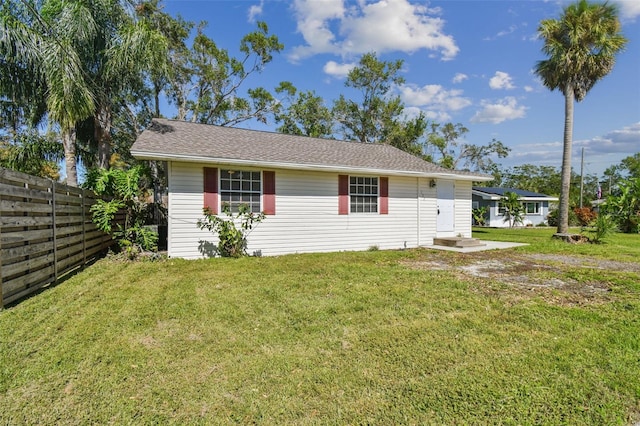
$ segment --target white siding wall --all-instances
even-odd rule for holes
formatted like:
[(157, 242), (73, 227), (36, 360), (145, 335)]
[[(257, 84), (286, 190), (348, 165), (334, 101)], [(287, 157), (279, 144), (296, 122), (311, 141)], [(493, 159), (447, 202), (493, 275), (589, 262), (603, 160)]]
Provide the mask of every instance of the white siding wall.
[(423, 178), (417, 178), (418, 184), (420, 225), (420, 238), (419, 245), (424, 246), (433, 245), (433, 240), (436, 235), (437, 201), (436, 188), (429, 185), (431, 179)]
[(204, 230), (200, 230), (197, 226), (197, 220), (203, 218), (203, 213), (204, 198), (203, 194), (204, 188), (203, 165), (197, 166), (187, 163), (178, 163), (170, 162), (169, 166), (168, 227), (168, 254), (173, 257), (194, 258), (203, 257), (198, 250), (200, 241), (210, 240), (211, 232)]
[(467, 238), (471, 238), (472, 234), (472, 182), (468, 181), (456, 181), (454, 186), (455, 190), (455, 234), (456, 236), (460, 235)]
[(508, 223), (504, 222), (504, 216), (499, 214), (498, 202), (493, 200), (489, 202), (490, 208), (490, 218), (488, 226), (493, 227), (508, 227)]
[[(428, 179), (409, 177), (389, 177), (389, 214), (384, 215), (369, 213), (338, 215), (338, 173), (285, 170), (276, 170), (276, 214), (268, 216), (263, 222), (257, 225), (248, 237), (248, 252), (252, 253), (259, 250), (265, 256), (291, 253), (340, 251), (347, 250), (365, 250), (375, 245), (381, 249), (394, 249), (432, 244), (435, 236), (436, 198), (435, 188), (429, 188)], [(202, 217), (203, 199), (203, 167), (217, 167), (211, 164), (183, 163), (172, 162), (169, 166), (169, 215), (168, 248), (170, 257), (197, 258), (205, 256), (199, 248), (202, 244), (217, 244), (216, 238), (211, 232), (199, 230), (195, 222)], [(471, 236), (471, 183), (456, 182), (456, 197), (467, 197), (468, 200), (456, 200), (456, 227), (461, 226), (461, 233)], [(241, 170), (259, 170), (242, 166)]]

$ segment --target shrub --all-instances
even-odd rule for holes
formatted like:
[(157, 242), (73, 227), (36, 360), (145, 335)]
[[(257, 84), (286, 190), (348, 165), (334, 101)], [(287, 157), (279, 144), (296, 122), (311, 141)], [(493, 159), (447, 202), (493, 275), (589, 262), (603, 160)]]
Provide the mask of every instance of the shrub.
[[(558, 227), (558, 217), (559, 209), (554, 209), (556, 210), (551, 211), (547, 216), (548, 225), (554, 227)], [(573, 210), (569, 210), (569, 226), (579, 226), (580, 224), (576, 215)]]
[(612, 215), (621, 231), (627, 233), (636, 233), (640, 232), (640, 178), (632, 178), (620, 183), (618, 193), (613, 195), (609, 195), (602, 207), (603, 211)]
[(590, 224), (592, 228), (587, 232), (591, 233), (591, 241), (598, 244), (603, 242), (609, 236), (613, 234), (618, 231), (618, 227), (613, 217), (607, 214), (599, 214)]
[[(158, 234), (144, 226), (147, 203), (141, 201), (144, 197), (144, 191), (140, 188), (139, 183), (141, 176), (141, 168), (137, 166), (127, 170), (119, 169), (97, 169), (90, 171), (85, 187), (93, 190), (97, 195), (107, 198), (107, 200), (98, 200), (90, 209), (93, 215), (92, 220), (101, 231), (111, 234), (128, 258), (133, 259), (140, 253), (144, 251), (157, 251)], [(125, 217), (124, 224), (116, 223), (116, 229), (112, 229), (115, 215), (124, 210)]]
[(247, 238), (249, 232), (253, 229), (254, 225), (260, 223), (266, 217), (264, 213), (256, 214), (250, 211), (249, 206), (245, 204), (239, 205), (237, 214), (232, 213), (229, 205), (225, 203), (222, 207), (222, 211), (227, 218), (213, 214), (208, 208), (203, 209), (204, 219), (199, 219), (197, 224), (200, 229), (206, 229), (212, 232), (218, 236), (219, 242), (217, 246), (217, 253), (223, 257), (232, 257), (236, 258), (246, 256)]
[(479, 207), (472, 210), (472, 215), (475, 225), (480, 226), (484, 226), (486, 225), (488, 209), (487, 206), (481, 206), (483, 207)]
[(510, 228), (523, 224), (525, 214), (523, 206), (519, 196), (513, 192), (505, 192), (505, 193), (501, 200), (501, 203), (504, 208), (504, 222), (508, 222)]
[(595, 220), (598, 215), (595, 211), (588, 207), (583, 207), (581, 208), (577, 207), (572, 210), (580, 226), (589, 226)]

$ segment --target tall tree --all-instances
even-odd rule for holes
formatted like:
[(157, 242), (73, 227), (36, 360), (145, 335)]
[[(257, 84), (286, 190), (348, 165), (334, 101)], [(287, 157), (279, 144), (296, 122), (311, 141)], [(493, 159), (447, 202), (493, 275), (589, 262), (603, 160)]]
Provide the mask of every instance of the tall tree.
[[(561, 169), (556, 167), (550, 166), (527, 164), (523, 164), (504, 170), (502, 174), (502, 186), (509, 188), (516, 188), (552, 196), (560, 196), (562, 188), (562, 182)], [(597, 175), (589, 174), (583, 177), (583, 205), (588, 205), (591, 201), (597, 197), (598, 182)], [(572, 171), (571, 177), (570, 206), (574, 207), (579, 205), (580, 195), (580, 175)]]
[[(275, 115), (276, 122), (282, 123), (276, 130), (281, 133), (322, 138), (330, 138), (333, 134), (333, 117), (331, 111), (325, 104), (323, 99), (312, 91), (298, 92), (297, 97), (279, 113)], [(296, 94), (295, 87), (288, 90), (292, 94)], [(282, 92), (285, 88), (281, 88), (278, 92)]]
[(149, 70), (166, 69), (167, 47), (168, 43), (166, 37), (150, 24), (149, 20), (138, 17), (120, 0), (104, 0), (88, 2), (89, 7), (87, 11), (93, 17), (97, 30), (87, 45), (79, 45), (83, 66), (96, 103), (90, 123), (86, 123), (85, 129), (91, 129), (91, 133), (83, 135), (95, 149), (96, 157), (95, 165), (102, 168), (109, 168), (112, 151), (112, 141), (114, 114), (123, 98), (123, 93), (132, 87), (141, 86), (140, 80), (149, 74)]
[[(77, 185), (75, 144), (76, 140), (76, 123), (90, 116), (95, 106), (94, 99), (85, 79), (79, 53), (75, 46), (78, 41), (85, 42), (95, 32), (95, 26), (91, 16), (85, 13), (86, 9), (79, 3), (54, 2), (50, 1), (42, 4), (40, 10), (36, 10), (34, 3), (25, 3), (28, 8), (21, 13), (11, 13), (22, 9), (12, 1), (8, 1), (17, 8), (10, 7), (8, 14), (2, 13), (2, 37), (0, 37), (0, 56), (8, 57), (12, 61), (33, 70), (41, 89), (45, 89), (45, 100), (47, 112), (50, 119), (59, 124), (65, 154), (67, 182), (72, 185)], [(29, 74), (21, 74), (25, 80), (15, 82), (20, 87), (27, 87), (31, 82)], [(52, 8), (60, 11), (52, 21), (47, 15)]]
[(627, 157), (623, 158), (620, 163), (607, 168), (604, 173), (605, 177), (611, 182), (610, 185), (616, 184), (626, 178), (640, 178), (640, 152)]
[(19, 134), (14, 138), (0, 138), (0, 166), (8, 168), (32, 175), (58, 180), (60, 176), (58, 163), (63, 157), (62, 147), (56, 140), (57, 135), (41, 135), (36, 129), (30, 129)]
[(193, 22), (186, 21), (180, 16), (174, 17), (164, 12), (158, 0), (150, 0), (136, 5), (136, 15), (147, 25), (160, 33), (165, 37), (167, 44), (167, 52), (166, 63), (152, 64), (148, 71), (153, 100), (153, 117), (160, 117), (160, 95), (168, 86), (170, 81), (176, 79), (179, 74), (184, 73), (185, 59), (188, 54), (188, 48), (185, 42), (194, 26)]
[(581, 0), (565, 8), (560, 18), (543, 20), (537, 30), (544, 42), (543, 51), (549, 58), (536, 63), (535, 72), (550, 90), (559, 90), (565, 97), (565, 115), (563, 145), (562, 179), (557, 233), (568, 233), (569, 204), (571, 173), (571, 154), (573, 131), (573, 115), (574, 101), (582, 101), (591, 88), (611, 71), (615, 62), (615, 55), (622, 50), (627, 41), (622, 35), (616, 7), (610, 3), (599, 4)]
[(42, 75), (32, 65), (31, 56), (23, 57), (22, 52), (31, 47), (32, 39), (25, 33), (27, 28), (38, 24), (32, 18), (26, 5), (21, 2), (7, 1), (0, 4), (0, 126), (11, 139), (15, 138), (24, 130), (28, 131), (40, 123), (44, 117), (46, 109), (44, 101), (46, 89), (42, 83)]
[(274, 53), (280, 52), (284, 47), (275, 35), (270, 35), (267, 24), (258, 21), (256, 30), (244, 36), (240, 43), (240, 57), (232, 57), (227, 50), (221, 48), (210, 38), (204, 34), (205, 23), (201, 23), (197, 28), (192, 47), (189, 51), (177, 52), (183, 55), (179, 60), (183, 65), (173, 77), (168, 91), (169, 99), (178, 107), (177, 119), (226, 126), (232, 126), (251, 119), (266, 122), (268, 117), (279, 110), (280, 102), (267, 90), (261, 87), (246, 89), (246, 97), (242, 91), (248, 79), (253, 75), (261, 72), (267, 64), (272, 61)]
[(404, 79), (398, 74), (403, 64), (402, 59), (390, 62), (380, 61), (374, 53), (367, 53), (361, 57), (358, 66), (354, 67), (348, 74), (345, 86), (359, 91), (362, 98), (358, 101), (349, 99), (342, 95), (335, 102), (332, 111), (335, 119), (340, 126), (344, 139), (366, 143), (388, 143), (404, 150), (418, 155), (422, 154), (422, 146), (420, 141), (427, 126), (427, 121), (423, 114), (413, 118), (406, 117), (404, 113), (404, 106), (399, 96), (392, 94), (392, 89), (396, 86), (404, 83)]
[[(70, 0), (45, 0), (41, 2), (20, 2), (27, 5), (27, 13), (14, 13), (18, 8), (9, 7), (9, 14), (3, 8), (0, 53), (34, 72), (38, 77), (39, 87), (46, 93), (45, 100), (48, 117), (59, 125), (65, 153), (67, 183), (77, 186), (76, 157), (77, 130), (91, 129), (91, 136), (86, 136), (96, 145), (97, 165), (108, 168), (111, 148), (111, 130), (113, 102), (120, 90), (133, 79), (138, 78), (142, 69), (150, 63), (163, 63), (164, 38), (156, 32), (152, 31), (142, 22), (135, 22), (124, 1), (116, 0), (86, 1)], [(28, 74), (20, 84), (26, 87)], [(93, 125), (78, 126), (87, 120)]]
[(487, 145), (477, 145), (463, 142), (464, 135), (468, 133), (468, 129), (460, 123), (446, 123), (442, 125), (438, 123), (431, 123), (427, 141), (425, 160), (436, 162), (443, 167), (453, 169), (464, 167), (470, 170), (485, 173), (493, 173), (497, 166), (491, 157), (506, 158), (511, 150), (501, 142), (495, 139)]

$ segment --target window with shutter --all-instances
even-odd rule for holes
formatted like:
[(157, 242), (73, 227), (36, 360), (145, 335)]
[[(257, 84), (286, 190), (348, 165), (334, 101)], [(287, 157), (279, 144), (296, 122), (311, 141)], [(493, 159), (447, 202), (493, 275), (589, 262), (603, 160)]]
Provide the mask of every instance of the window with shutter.
[(388, 214), (388, 177), (353, 176), (343, 175), (339, 175), (338, 195), (339, 197), (339, 214), (360, 213), (371, 213)]

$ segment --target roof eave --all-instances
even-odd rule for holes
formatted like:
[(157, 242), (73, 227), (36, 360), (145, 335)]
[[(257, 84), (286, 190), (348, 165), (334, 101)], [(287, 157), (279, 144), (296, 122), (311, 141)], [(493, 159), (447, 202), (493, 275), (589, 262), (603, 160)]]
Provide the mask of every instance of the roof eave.
[(481, 181), (490, 181), (494, 177), (483, 175), (474, 175), (458, 174), (454, 171), (448, 172), (427, 172), (403, 170), (384, 169), (316, 164), (306, 164), (266, 161), (232, 159), (226, 158), (218, 158), (203, 156), (173, 154), (145, 151), (140, 151), (132, 150), (131, 154), (136, 158), (144, 160), (178, 161), (184, 162), (205, 163), (211, 163), (229, 165), (242, 165), (252, 167), (263, 167), (281, 169), (336, 172), (354, 172), (400, 176), (407, 176), (433, 178), (448, 178), (458, 180), (478, 182)]
[[(472, 194), (479, 196), (486, 200), (502, 200), (502, 196), (496, 194), (492, 194), (476, 190), (472, 190)], [(559, 201), (558, 197), (550, 197), (546, 196), (540, 197), (526, 196), (524, 197), (519, 197), (519, 200), (526, 201)]]

